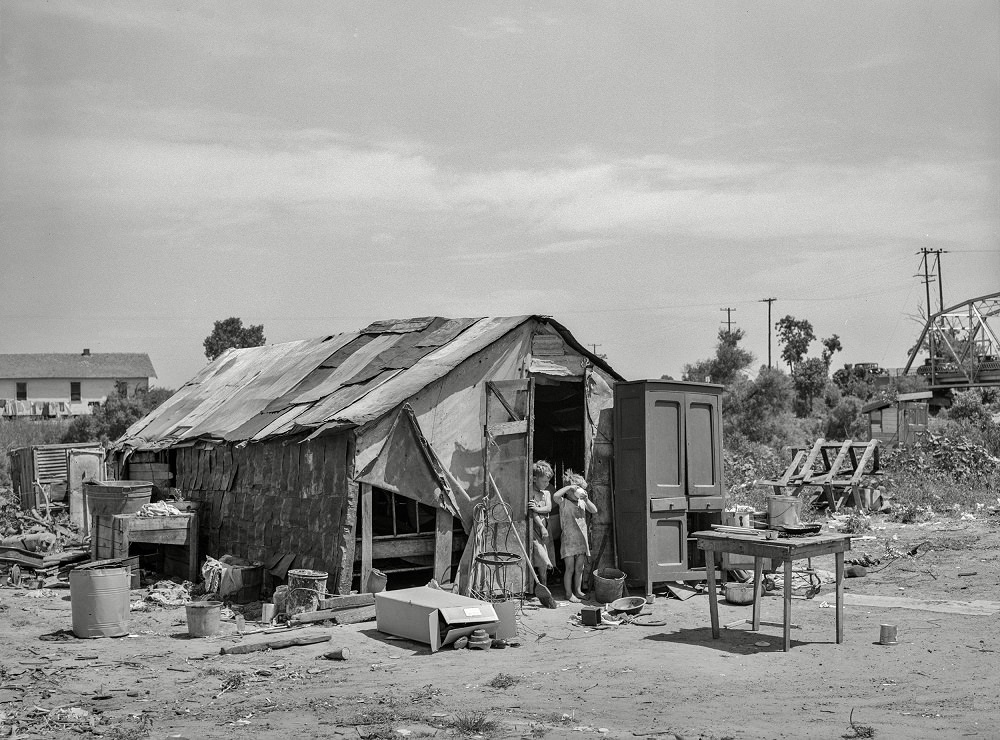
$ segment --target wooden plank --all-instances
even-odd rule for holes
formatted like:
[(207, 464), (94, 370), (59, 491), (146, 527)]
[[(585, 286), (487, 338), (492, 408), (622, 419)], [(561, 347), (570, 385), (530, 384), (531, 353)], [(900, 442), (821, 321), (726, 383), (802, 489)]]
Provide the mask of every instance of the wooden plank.
[(516, 421), (493, 424), (489, 426), (488, 431), (492, 436), (499, 436), (517, 434), (526, 434), (528, 430), (528, 420)]
[(338, 624), (351, 624), (370, 620), (375, 618), (375, 608), (374, 603), (336, 609), (326, 609), (302, 613), (292, 616), (288, 622), (293, 625), (318, 622), (330, 620)]
[(150, 517), (121, 516), (120, 515), (115, 517), (116, 520), (123, 519), (128, 519), (130, 523), (129, 529), (133, 532), (159, 531), (166, 530), (175, 530), (188, 531), (193, 515)]
[(451, 571), (453, 547), (453, 536), (454, 518), (451, 513), (443, 509), (436, 509), (436, 524), (433, 575), (440, 583), (457, 580)]
[(367, 592), (369, 578), (372, 570), (373, 548), (372, 525), (372, 500), (373, 494), (371, 484), (361, 483), (359, 490), (361, 513), (361, 561), (359, 591)]
[(368, 593), (341, 595), (320, 599), (320, 608), (327, 610), (337, 610), (362, 606), (370, 606), (374, 604), (374, 594)]

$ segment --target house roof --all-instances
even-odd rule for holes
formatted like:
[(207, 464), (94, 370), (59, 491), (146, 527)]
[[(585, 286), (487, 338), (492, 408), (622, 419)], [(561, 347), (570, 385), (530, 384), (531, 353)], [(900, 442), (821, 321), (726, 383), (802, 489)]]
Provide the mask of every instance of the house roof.
[(212, 362), (159, 407), (128, 429), (115, 445), (152, 449), (204, 440), (240, 442), (354, 427), (379, 418), (467, 359), (533, 318), (551, 325), (571, 348), (617, 379), (622, 379), (605, 361), (580, 345), (564, 327), (547, 317), (526, 316), (452, 319), (431, 317), (376, 322), (356, 332), (228, 351)]
[(38, 354), (0, 354), (0, 379), (25, 380), (44, 378), (67, 378), (71, 379), (104, 378), (122, 379), (143, 377), (148, 378), (157, 377), (148, 354), (139, 353), (102, 353), (80, 354), (58, 353), (40, 353)]

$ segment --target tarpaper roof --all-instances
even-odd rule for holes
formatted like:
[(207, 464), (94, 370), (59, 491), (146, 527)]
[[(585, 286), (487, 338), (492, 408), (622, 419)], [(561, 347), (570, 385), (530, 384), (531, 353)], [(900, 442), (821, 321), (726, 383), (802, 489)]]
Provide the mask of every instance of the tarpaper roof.
[(137, 378), (152, 378), (157, 376), (147, 353), (101, 353), (81, 354), (59, 353), (42, 353), (40, 354), (0, 354), (0, 379), (26, 380), (44, 378), (110, 378), (114, 379)]
[(427, 317), (376, 322), (358, 332), (229, 351), (213, 361), (158, 408), (129, 428), (116, 445), (143, 448), (160, 448), (202, 440), (239, 442), (363, 425), (384, 415), (437, 379), (533, 317), (552, 325), (572, 348), (618, 378), (606, 362), (581, 346), (564, 327), (547, 317), (524, 316), (454, 319)]

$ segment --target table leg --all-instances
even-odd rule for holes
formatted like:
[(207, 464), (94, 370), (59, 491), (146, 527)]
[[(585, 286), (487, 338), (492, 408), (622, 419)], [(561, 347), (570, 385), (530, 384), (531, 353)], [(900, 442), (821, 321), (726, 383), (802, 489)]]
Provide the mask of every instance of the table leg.
[(836, 587), (836, 643), (840, 645), (843, 641), (843, 596), (844, 588), (843, 584), (844, 576), (844, 564), (845, 560), (844, 551), (835, 553)]
[(761, 597), (763, 589), (762, 579), (763, 561), (763, 557), (755, 556), (754, 561), (754, 594), (752, 624), (752, 631), (758, 631), (760, 624), (760, 617)]
[(707, 584), (710, 606), (710, 611), (712, 631), (713, 638), (718, 639), (720, 636), (716, 580), (715, 575), (716, 555), (715, 550), (705, 549), (706, 561), (706, 570)]
[(126, 518), (111, 517), (112, 527), (112, 553), (111, 557), (117, 559), (125, 558), (129, 557), (130, 543), (129, 522)]
[(199, 526), (198, 513), (194, 512), (191, 516), (188, 528), (187, 544), (188, 548), (188, 562), (189, 580), (193, 583), (198, 583), (199, 579), (199, 562), (198, 558)]
[(792, 561), (790, 558), (784, 561), (784, 600), (783, 623), (784, 651), (788, 652), (790, 648), (791, 601), (792, 591)]

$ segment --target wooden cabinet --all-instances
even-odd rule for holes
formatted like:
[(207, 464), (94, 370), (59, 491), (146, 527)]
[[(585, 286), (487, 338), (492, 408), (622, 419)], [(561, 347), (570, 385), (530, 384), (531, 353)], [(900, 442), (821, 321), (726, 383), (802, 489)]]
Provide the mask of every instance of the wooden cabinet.
[(614, 422), (615, 426), (615, 457), (614, 496), (619, 565), (631, 582), (645, 582), (649, 592), (655, 582), (704, 579), (704, 555), (689, 541), (689, 533), (720, 522), (725, 499), (722, 463), (721, 386), (688, 382), (645, 380), (619, 383), (615, 386)]

